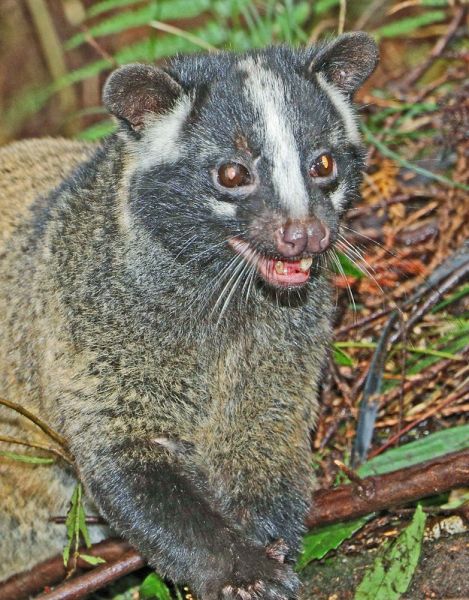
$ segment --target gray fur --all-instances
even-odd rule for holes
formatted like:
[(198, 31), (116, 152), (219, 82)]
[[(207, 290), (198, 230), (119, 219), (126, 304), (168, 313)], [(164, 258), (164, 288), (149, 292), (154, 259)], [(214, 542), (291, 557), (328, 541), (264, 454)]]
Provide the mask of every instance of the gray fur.
[[(245, 239), (256, 252), (276, 258), (275, 231), (290, 218), (289, 207), (272, 182), (272, 169), (282, 169), (267, 152), (255, 107), (244, 93), (243, 61), (258, 61), (283, 87), (290, 102), (281, 104), (297, 147), (295, 176), (304, 186), (303, 212), (325, 223), (335, 237), (343, 210), (358, 196), (363, 149), (349, 138), (342, 116), (308, 68), (320, 54), (320, 71), (328, 76), (327, 48), (294, 51), (287, 48), (273, 48), (241, 55), (223, 54), (175, 59), (164, 71), (151, 67), (130, 66), (112, 76), (105, 89), (104, 102), (123, 124), (85, 163), (82, 148), (69, 161), (71, 174), (53, 191), (54, 181), (28, 200), (30, 208), (13, 222), (0, 251), (0, 394), (30, 407), (66, 438), (90, 497), (115, 531), (132, 542), (159, 572), (186, 583), (202, 598), (293, 598), (299, 582), (290, 565), (298, 549), (313, 483), (309, 436), (317, 411), (317, 393), (331, 332), (333, 307), (328, 279), (315, 256), (309, 283), (297, 289), (276, 289), (261, 279), (252, 265), (234, 252), (230, 239)], [(0, 476), (9, 483), (9, 499), (2, 498), (0, 569), (6, 575), (60, 550), (65, 531), (37, 524), (37, 516), (65, 510), (72, 477), (58, 466), (47, 470), (2, 461)], [(238, 159), (256, 174), (251, 187), (227, 190), (213, 183), (218, 164)], [(320, 186), (308, 177), (308, 164), (323, 150), (331, 150), (337, 162), (338, 178), (334, 185)], [(0, 418), (11, 433), (33, 435), (33, 428), (2, 408)], [(345, 81), (361, 82), (373, 68), (376, 57), (366, 63), (346, 61), (352, 73)], [(170, 156), (158, 156), (165, 146), (148, 142), (151, 129), (167, 134), (172, 146)], [(268, 547), (281, 538), (288, 546), (284, 563), (269, 557)], [(40, 507), (35, 513), (22, 500), (27, 482), (32, 482)], [(17, 181), (21, 159), (1, 174), (6, 182)], [(16, 145), (2, 151), (5, 160), (22, 155)], [(336, 41), (330, 45), (330, 63), (342, 47)], [(49, 509), (47, 495), (53, 488), (57, 501)], [(370, 48), (369, 39), (358, 36), (355, 44)], [(0, 192), (0, 211), (12, 200)], [(341, 203), (330, 197), (341, 184)], [(23, 193), (17, 188), (14, 202), (20, 207)], [(7, 559), (13, 545), (18, 549), (13, 561)], [(50, 141), (43, 145), (42, 169)], [(52, 157), (61, 152), (52, 144)], [(22, 521), (20, 533), (12, 524)]]

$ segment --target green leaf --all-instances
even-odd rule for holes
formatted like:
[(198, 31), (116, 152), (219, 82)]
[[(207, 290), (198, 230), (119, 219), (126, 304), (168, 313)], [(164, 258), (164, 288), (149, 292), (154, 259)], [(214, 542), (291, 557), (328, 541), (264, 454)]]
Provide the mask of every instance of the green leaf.
[(379, 38), (399, 37), (403, 37), (417, 29), (428, 25), (446, 20), (447, 16), (445, 11), (439, 10), (428, 11), (416, 16), (409, 17), (398, 20), (381, 27), (375, 32)]
[[(115, 58), (119, 65), (138, 60), (143, 60), (147, 62), (152, 62), (159, 59), (181, 53), (189, 53), (200, 52), (200, 46), (197, 45), (185, 38), (174, 34), (167, 34), (169, 35), (159, 36), (155, 39), (147, 39), (125, 48), (116, 53)], [(197, 29), (187, 31), (192, 35), (203, 40), (209, 44), (217, 46), (228, 41), (228, 30), (224, 30), (218, 26), (214, 22), (210, 22), (206, 25)]]
[(442, 504), (440, 508), (446, 510), (454, 510), (467, 503), (469, 504), (469, 491), (462, 490), (462, 493), (451, 500), (449, 500), (444, 504)]
[(155, 573), (152, 573), (147, 576), (140, 586), (140, 596), (141, 600), (152, 600), (156, 599), (161, 600), (171, 600), (171, 595), (169, 589), (162, 578)]
[(367, 521), (371, 519), (372, 515), (368, 515), (356, 520), (343, 523), (338, 523), (319, 528), (305, 535), (303, 539), (302, 548), (296, 567), (298, 571), (303, 569), (309, 562), (323, 558), (329, 551), (335, 549), (341, 545), (344, 540), (349, 538), (364, 525)]
[(463, 285), (460, 289), (443, 301), (438, 304), (432, 309), (432, 313), (438, 312), (438, 311), (463, 297), (469, 294), (469, 285)]
[(421, 4), (424, 6), (435, 7), (445, 7), (449, 5), (449, 4), (448, 0), (421, 0)]
[(55, 459), (51, 458), (40, 457), (32, 456), (25, 454), (6, 451), (0, 450), (0, 456), (8, 458), (21, 462), (32, 464), (51, 464), (55, 462)]
[(80, 553), (80, 558), (86, 562), (94, 566), (99, 565), (97, 564), (102, 564), (106, 563), (106, 560), (98, 556), (89, 555)]
[(66, 527), (68, 541), (66, 546), (63, 551), (63, 556), (64, 564), (66, 567), (71, 553), (75, 554), (78, 550), (80, 543), (80, 535), (83, 540), (88, 549), (91, 545), (89, 534), (86, 524), (85, 515), (83, 504), (83, 490), (82, 486), (79, 482), (75, 488), (72, 495), (70, 506), (65, 523)]
[(337, 251), (336, 253), (338, 257), (340, 265), (343, 271), (343, 274), (338, 267), (334, 266), (333, 268), (335, 272), (360, 279), (364, 277), (364, 274), (354, 262), (347, 256), (343, 252)]
[(175, 593), (177, 600), (184, 600), (183, 594), (181, 592), (178, 585), (175, 585), (174, 588)]
[(60, 78), (54, 84), (52, 92), (54, 92), (73, 84), (84, 80), (99, 74), (106, 70), (112, 69), (115, 65), (110, 60), (102, 59), (86, 65), (84, 67), (74, 70)]
[(426, 517), (420, 505), (418, 506), (411, 523), (392, 544), (385, 544), (385, 551), (383, 555), (378, 557), (371, 568), (366, 573), (355, 593), (354, 600), (397, 600), (407, 591), (419, 559)]
[(340, 0), (316, 0), (318, 1), (314, 3), (314, 11), (315, 15), (321, 15), (328, 11), (330, 9), (339, 5), (340, 4)]
[[(466, 321), (462, 321), (456, 326), (450, 332), (439, 339), (438, 344), (446, 353), (453, 353), (453, 354), (465, 349), (469, 344), (469, 323)], [(437, 362), (439, 358), (430, 354), (417, 360), (409, 359), (407, 374), (412, 375), (419, 373), (429, 366)]]
[(166, 21), (179, 20), (183, 14), (184, 19), (195, 18), (210, 8), (210, 0), (192, 0), (189, 2), (186, 0), (171, 0), (165, 2), (153, 3), (136, 10), (123, 12), (113, 15), (94, 26), (88, 28), (85, 33), (81, 32), (72, 37), (66, 44), (65, 48), (69, 50), (75, 48), (84, 43), (88, 36), (96, 37), (100, 37), (118, 33), (149, 24), (153, 20)]
[(102, 138), (108, 135), (116, 130), (116, 124), (111, 121), (106, 120), (101, 122), (97, 123), (78, 133), (76, 137), (77, 139), (87, 141), (94, 141)]
[(13, 97), (7, 109), (2, 113), (2, 119), (6, 126), (11, 137), (20, 129), (24, 121), (41, 110), (47, 103), (55, 90), (52, 85), (48, 85), (41, 88), (30, 88), (20, 91), (17, 95)]
[(334, 360), (338, 365), (345, 366), (354, 366), (354, 362), (353, 358), (338, 346), (334, 345), (333, 352), (333, 356)]
[(447, 186), (469, 191), (469, 185), (454, 181), (444, 176), (434, 173), (411, 162), (405, 159), (395, 152), (373, 135), (372, 131), (362, 122), (361, 127), (367, 141), (376, 147), (382, 155), (392, 159), (401, 166), (425, 177), (439, 182)]
[(109, 11), (115, 8), (127, 7), (133, 5), (143, 2), (147, 0), (104, 0), (94, 4), (88, 9), (87, 13), (87, 17), (93, 17), (105, 12)]
[(278, 33), (282, 32), (280, 39), (291, 44), (307, 41), (308, 37), (303, 30), (302, 26), (311, 14), (311, 7), (309, 2), (301, 2), (292, 7), (288, 7), (283, 14), (279, 14), (274, 25), (274, 31)]
[(461, 425), (463, 426), (454, 427), (431, 434), (419, 440), (391, 449), (380, 455), (371, 459), (360, 467), (357, 471), (361, 477), (366, 477), (372, 475), (379, 475), (415, 465), (440, 456), (469, 448), (469, 425)]

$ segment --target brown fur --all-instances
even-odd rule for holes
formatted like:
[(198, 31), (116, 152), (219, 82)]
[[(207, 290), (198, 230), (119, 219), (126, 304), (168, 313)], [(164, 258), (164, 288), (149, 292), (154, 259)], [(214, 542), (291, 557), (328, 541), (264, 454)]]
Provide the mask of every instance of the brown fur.
[[(14, 533), (12, 539), (8, 544), (8, 552), (3, 554), (0, 563), (0, 579), (10, 574), (27, 569), (39, 561), (61, 551), (66, 541), (64, 526), (50, 523), (49, 518), (66, 514), (75, 481), (70, 472), (54, 465), (31, 465), (0, 456), (0, 537), (4, 537), (6, 531)], [(0, 149), (0, 259), (5, 256), (6, 246), (11, 235), (29, 220), (31, 206), (37, 198), (46, 195), (74, 170), (77, 165), (90, 157), (96, 148), (91, 144), (50, 138), (21, 141)], [(0, 406), (0, 434), (47, 446), (51, 445), (51, 440), (36, 426), (10, 409)], [(24, 385), (11, 370), (4, 371), (6, 362), (2, 361), (0, 395), (21, 403), (48, 420), (34, 401), (35, 394), (30, 395)], [(0, 449), (37, 456), (51, 456), (38, 450), (29, 450), (22, 446), (2, 443)], [(13, 290), (9, 297), (12, 303), (22, 303)], [(4, 316), (12, 308), (3, 306), (0, 293), (0, 310)], [(2, 281), (2, 286), (8, 286), (8, 282)]]
[(24, 221), (31, 204), (34, 199), (49, 192), (68, 176), (77, 165), (91, 156), (94, 150), (94, 146), (88, 143), (50, 138), (51, 139), (34, 139), (17, 142), (6, 147), (0, 148), (0, 179), (2, 183), (0, 190), (0, 253), (2, 248), (2, 244), (7, 240), (13, 230)]

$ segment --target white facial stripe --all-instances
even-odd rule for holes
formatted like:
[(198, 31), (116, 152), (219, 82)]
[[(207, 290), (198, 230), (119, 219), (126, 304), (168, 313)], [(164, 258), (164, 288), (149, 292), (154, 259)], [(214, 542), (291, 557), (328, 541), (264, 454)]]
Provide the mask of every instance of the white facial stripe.
[(261, 119), (261, 133), (264, 139), (264, 149), (272, 164), (272, 179), (276, 193), (283, 205), (289, 212), (291, 217), (299, 219), (308, 213), (308, 197), (301, 171), (301, 166), (298, 148), (291, 126), (286, 117), (288, 113), (286, 103), (290, 101), (286, 96), (282, 83), (274, 73), (265, 69), (251, 58), (249, 58), (240, 63), (240, 68), (247, 73), (245, 93), (248, 99), (255, 108)]
[(178, 139), (183, 125), (187, 118), (191, 108), (191, 102), (189, 97), (185, 95), (179, 99), (174, 107), (171, 111), (160, 116), (150, 117), (144, 130), (142, 138), (136, 145), (136, 151), (138, 159), (138, 168), (144, 170), (159, 164), (175, 162), (180, 156), (182, 149), (178, 143)]
[(218, 215), (224, 217), (229, 217), (231, 218), (236, 216), (236, 206), (233, 204), (228, 202), (217, 200), (213, 198), (209, 198), (208, 202), (213, 212)]
[(332, 84), (326, 81), (326, 80), (322, 73), (318, 73), (316, 76), (320, 86), (326, 93), (338, 112), (341, 116), (347, 133), (348, 140), (353, 144), (357, 145), (361, 143), (361, 138), (354, 111), (345, 96)]
[(342, 181), (335, 190), (331, 193), (329, 197), (333, 206), (337, 209), (341, 209), (344, 205), (346, 201), (346, 184)]

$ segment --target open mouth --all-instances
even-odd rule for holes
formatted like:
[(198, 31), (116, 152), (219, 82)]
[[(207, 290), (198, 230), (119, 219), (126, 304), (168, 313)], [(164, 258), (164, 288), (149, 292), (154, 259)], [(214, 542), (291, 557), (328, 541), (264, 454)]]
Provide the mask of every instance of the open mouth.
[(281, 260), (277, 258), (269, 258), (258, 253), (248, 243), (236, 238), (230, 238), (229, 243), (235, 251), (256, 267), (258, 273), (269, 285), (280, 287), (298, 287), (304, 285), (309, 281), (312, 262), (312, 257), (303, 258), (300, 260)]

